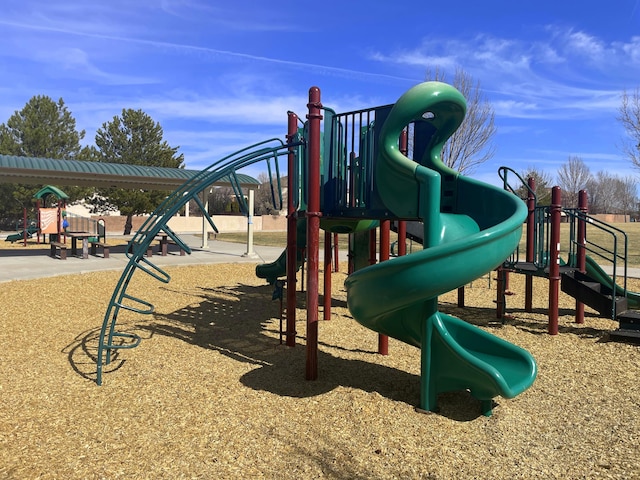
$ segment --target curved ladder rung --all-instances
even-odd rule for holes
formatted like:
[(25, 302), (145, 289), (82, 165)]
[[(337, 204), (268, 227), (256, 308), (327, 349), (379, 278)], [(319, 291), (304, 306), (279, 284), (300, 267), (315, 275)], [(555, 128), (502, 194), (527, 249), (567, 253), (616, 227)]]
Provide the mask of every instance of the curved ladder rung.
[(141, 299), (125, 293), (121, 294), (121, 300), (126, 299), (131, 300), (139, 304), (149, 307), (144, 310), (136, 307), (119, 302), (114, 303), (120, 308), (142, 314), (152, 314), (155, 309), (154, 305)]
[(139, 335), (129, 333), (119, 332), (113, 332), (112, 337), (120, 337), (129, 338), (135, 341), (131, 343), (127, 344), (114, 344), (110, 343), (102, 345), (106, 348), (110, 350), (117, 349), (129, 349), (137, 347), (140, 343), (142, 339)]
[(178, 246), (188, 254), (191, 254), (192, 252), (191, 248), (184, 243), (172, 229), (167, 226), (169, 225), (165, 225), (162, 229)]
[[(135, 266), (151, 276), (164, 283), (169, 283), (170, 279), (170, 275), (156, 265), (151, 262), (144, 257), (139, 257), (137, 262), (136, 262)], [(140, 261), (148, 265), (159, 274), (149, 269), (141, 264)]]

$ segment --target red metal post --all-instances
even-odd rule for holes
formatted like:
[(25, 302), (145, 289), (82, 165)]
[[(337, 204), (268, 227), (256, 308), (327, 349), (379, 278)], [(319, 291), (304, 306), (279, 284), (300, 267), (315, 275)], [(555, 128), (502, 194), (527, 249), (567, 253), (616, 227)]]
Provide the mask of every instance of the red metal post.
[[(389, 260), (390, 252), (390, 220), (387, 219), (380, 222), (380, 250), (379, 254), (381, 262)], [(379, 333), (378, 338), (378, 353), (382, 355), (388, 355), (388, 336)]]
[[(579, 217), (577, 223), (577, 255), (576, 257), (578, 270), (582, 273), (586, 273), (586, 252), (585, 248), (586, 236), (586, 221), (584, 215), (588, 214), (588, 203), (587, 192), (584, 190), (580, 190), (578, 200), (578, 209), (581, 215)], [(584, 304), (576, 299), (576, 310), (575, 319), (576, 323), (580, 324), (584, 323)]]
[[(40, 203), (40, 199), (36, 199), (36, 210), (37, 232), (37, 243), (40, 244), (41, 222)], [(45, 234), (43, 234), (42, 241), (45, 242)]]
[(369, 265), (373, 265), (377, 263), (377, 234), (375, 229), (371, 229), (369, 232)]
[(27, 222), (28, 221), (27, 216), (27, 210), (25, 206), (23, 209), (23, 246), (26, 247), (27, 245), (27, 231), (28, 227)]
[(505, 314), (505, 291), (503, 271), (504, 270), (501, 266), (496, 269), (497, 274), (496, 289), (496, 318), (501, 319)]
[(551, 204), (549, 209), (551, 218), (550, 237), (549, 268), (549, 315), (548, 334), (553, 335), (558, 335), (558, 320), (560, 273), (559, 266), (560, 235), (561, 208), (561, 189), (556, 186), (552, 188), (552, 195)]
[(324, 248), (324, 285), (323, 296), (324, 294), (323, 303), (323, 320), (331, 320), (332, 289), (331, 281), (332, 261), (332, 256), (331, 239), (332, 233), (328, 231), (325, 231)]
[(339, 237), (337, 233), (333, 233), (333, 244), (334, 266), (334, 272), (338, 272), (339, 270)]
[(457, 293), (457, 304), (459, 308), (464, 308), (465, 306), (465, 286), (462, 286), (458, 288)]
[[(527, 263), (533, 263), (535, 258), (534, 244), (535, 236), (535, 211), (536, 201), (533, 193), (535, 190), (535, 179), (531, 176), (528, 180), (528, 185), (530, 189), (527, 200), (528, 214), (526, 221), (526, 244), (525, 257)], [(525, 312), (532, 312), (533, 286), (533, 275), (525, 275)]]
[(318, 372), (318, 315), (319, 303), (318, 299), (319, 259), (320, 201), (320, 158), (322, 107), (320, 89), (314, 86), (309, 89), (308, 118), (309, 129), (308, 148), (309, 155), (307, 195), (308, 199), (307, 220), (307, 255), (308, 259), (307, 276), (307, 333), (306, 356), (306, 380), (317, 380)]
[[(297, 194), (295, 191), (295, 175), (298, 175), (298, 169), (296, 163), (296, 158), (295, 147), (290, 147), (288, 154), (288, 195), (287, 210), (288, 214), (287, 219), (287, 298), (286, 321), (286, 345), (294, 348), (296, 341), (296, 312), (297, 302), (296, 293), (297, 271), (297, 215), (295, 201)], [(287, 140), (291, 144), (297, 131), (298, 116), (292, 112), (288, 112), (288, 133)]]

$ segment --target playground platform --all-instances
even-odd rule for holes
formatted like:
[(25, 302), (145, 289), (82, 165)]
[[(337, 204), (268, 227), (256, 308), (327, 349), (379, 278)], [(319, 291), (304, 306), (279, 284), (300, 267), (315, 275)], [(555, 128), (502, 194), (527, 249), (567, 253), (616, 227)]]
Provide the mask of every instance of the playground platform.
[[(24, 280), (61, 275), (76, 274), (97, 271), (117, 270), (121, 272), (124, 268), (128, 261), (125, 251), (124, 244), (129, 237), (123, 237), (123, 247), (112, 247), (109, 258), (105, 259), (101, 256), (90, 256), (86, 259), (69, 256), (64, 261), (50, 257), (48, 251), (20, 249), (0, 250), (0, 283), (16, 280)], [(153, 263), (161, 267), (166, 266), (181, 266), (220, 263), (254, 263), (273, 262), (281, 255), (284, 247), (253, 246), (254, 256), (246, 256), (247, 245), (243, 243), (234, 243), (215, 240), (209, 240), (207, 248), (201, 248), (201, 238), (194, 235), (184, 235), (179, 235), (192, 249), (191, 255), (180, 256), (177, 251), (164, 256), (154, 253), (152, 259)], [(0, 235), (0, 241), (4, 241), (4, 237)]]

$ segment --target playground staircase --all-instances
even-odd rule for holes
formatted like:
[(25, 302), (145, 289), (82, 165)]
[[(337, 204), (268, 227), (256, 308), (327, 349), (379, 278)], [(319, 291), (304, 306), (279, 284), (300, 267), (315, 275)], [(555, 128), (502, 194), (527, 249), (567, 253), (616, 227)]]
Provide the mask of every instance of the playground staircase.
[[(513, 192), (524, 190), (528, 196), (526, 200), (530, 210), (527, 222), (527, 261), (523, 261), (518, 248), (504, 263), (502, 267), (509, 271), (532, 276), (549, 277), (550, 265), (551, 261), (558, 261), (560, 265), (561, 290), (585, 305), (589, 306), (603, 316), (619, 322), (619, 328), (609, 333), (612, 338), (623, 340), (640, 340), (640, 296), (627, 291), (627, 236), (625, 232), (609, 224), (587, 214), (586, 194), (581, 208), (574, 209), (562, 208), (562, 214), (568, 224), (568, 244), (563, 251), (569, 257), (565, 263), (560, 256), (554, 260), (550, 256), (553, 229), (549, 207), (538, 205), (535, 193), (525, 181), (514, 171), (507, 167), (501, 167), (498, 172), (504, 183), (504, 188)], [(508, 183), (507, 174), (514, 174), (524, 186), (516, 190)], [(593, 257), (613, 266), (613, 273), (611, 277), (602, 270)], [(578, 256), (582, 256), (585, 263), (584, 268), (579, 268)], [(593, 241), (594, 237), (602, 240)]]
[(612, 289), (587, 275), (577, 270), (562, 273), (561, 282), (561, 287), (562, 291), (595, 310), (603, 316), (611, 318), (616, 318), (618, 312), (624, 312), (628, 310), (628, 302), (626, 297), (615, 296)]
[(619, 328), (610, 332), (610, 336), (619, 339), (640, 340), (640, 311), (630, 309), (628, 297), (617, 295), (611, 287), (577, 270), (562, 273), (561, 286), (562, 291), (595, 310), (601, 315), (619, 321)]

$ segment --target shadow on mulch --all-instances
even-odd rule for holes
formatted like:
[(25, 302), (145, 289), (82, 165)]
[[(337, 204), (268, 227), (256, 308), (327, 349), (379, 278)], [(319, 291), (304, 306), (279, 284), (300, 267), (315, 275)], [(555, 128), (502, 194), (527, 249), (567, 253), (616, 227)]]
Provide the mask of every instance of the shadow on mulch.
[[(148, 330), (149, 336), (166, 335), (203, 348), (214, 350), (234, 360), (260, 366), (241, 377), (240, 383), (253, 389), (267, 391), (281, 396), (305, 398), (321, 395), (341, 386), (378, 394), (392, 400), (417, 406), (420, 398), (420, 376), (376, 363), (377, 352), (319, 343), (320, 347), (351, 353), (371, 355), (371, 362), (357, 359), (342, 358), (322, 350), (318, 350), (318, 379), (311, 381), (305, 380), (306, 348), (304, 344), (291, 348), (280, 344), (277, 337), (279, 333), (271, 321), (279, 316), (279, 301), (271, 301), (272, 287), (268, 285), (263, 286), (237, 285), (232, 287), (200, 288), (203, 296), (201, 302), (162, 316), (154, 316), (159, 321), (137, 325), (136, 329)], [(445, 393), (439, 396), (439, 415), (458, 421), (471, 421), (481, 416), (480, 403), (466, 391)], [(298, 308), (304, 305), (305, 293), (297, 292)], [(305, 321), (298, 319), (297, 329), (306, 329)], [(295, 338), (299, 341), (304, 341), (305, 337), (298, 332)], [(334, 299), (333, 305), (345, 303)]]
[[(76, 336), (73, 341), (62, 349), (62, 353), (66, 354), (72, 369), (80, 376), (88, 380), (96, 382), (96, 367), (98, 356), (97, 347), (99, 343), (100, 326), (83, 332)], [(122, 358), (119, 349), (111, 350), (109, 365), (103, 365), (103, 375), (109, 374), (118, 370), (125, 364), (126, 360)], [(149, 331), (146, 335), (142, 335), (138, 324), (123, 323), (118, 325), (117, 332), (134, 333), (143, 340), (151, 339), (152, 335)], [(118, 345), (125, 345), (132, 340), (122, 338), (113, 342)]]
[[(459, 307), (452, 303), (443, 303), (439, 305), (442, 312), (455, 316), (477, 326), (491, 328), (501, 328), (505, 325), (511, 325), (529, 333), (547, 335), (548, 320), (547, 322), (548, 309), (536, 308), (529, 313), (522, 308), (510, 308), (504, 320), (496, 318), (495, 308), (467, 307)], [(561, 324), (557, 328), (560, 334), (567, 333), (573, 334), (583, 338), (597, 338), (603, 341), (607, 336), (608, 330), (599, 329), (577, 324), (573, 325)], [(576, 315), (574, 309), (560, 308), (558, 313), (559, 317)], [(585, 311), (585, 320), (592, 318), (601, 318), (596, 314)], [(545, 320), (538, 320), (530, 318), (531, 315), (540, 315)]]
[[(327, 344), (318, 339), (321, 349), (363, 355), (371, 355), (371, 361), (339, 357), (322, 350), (318, 350), (318, 378), (310, 382), (305, 379), (306, 352), (304, 331), (306, 327), (306, 321), (298, 318), (296, 338), (298, 345), (292, 349), (280, 344), (278, 327), (271, 320), (279, 316), (279, 302), (271, 300), (273, 287), (266, 285), (259, 287), (241, 284), (231, 287), (199, 288), (202, 298), (200, 302), (164, 315), (154, 314), (155, 321), (118, 323), (117, 331), (135, 333), (145, 340), (157, 335), (168, 336), (199, 347), (216, 351), (236, 361), (261, 366), (240, 377), (240, 382), (250, 388), (288, 397), (305, 398), (321, 395), (341, 386), (378, 394), (391, 400), (418, 406), (420, 398), (420, 376), (376, 363), (377, 352)], [(81, 333), (63, 350), (73, 370), (83, 378), (95, 381), (99, 327)], [(471, 421), (482, 416), (480, 403), (466, 391), (442, 393), (438, 398), (439, 415), (460, 422)], [(120, 350), (112, 350), (110, 365), (103, 365), (103, 376), (118, 370), (126, 363)], [(304, 308), (306, 292), (297, 292), (298, 308)], [(486, 325), (486, 320), (476, 321), (465, 314), (465, 319), (478, 325)], [(333, 299), (333, 307), (347, 302)], [(476, 308), (486, 319), (486, 310)]]

